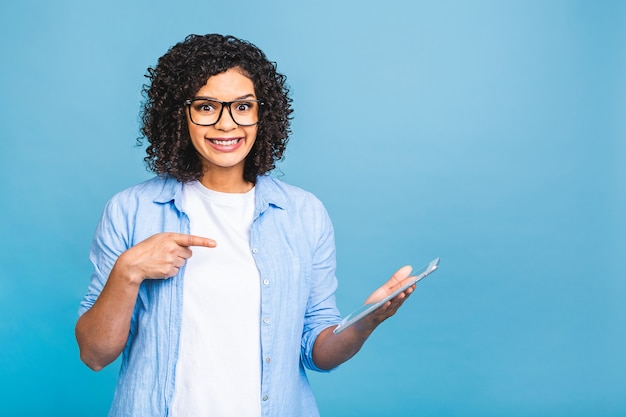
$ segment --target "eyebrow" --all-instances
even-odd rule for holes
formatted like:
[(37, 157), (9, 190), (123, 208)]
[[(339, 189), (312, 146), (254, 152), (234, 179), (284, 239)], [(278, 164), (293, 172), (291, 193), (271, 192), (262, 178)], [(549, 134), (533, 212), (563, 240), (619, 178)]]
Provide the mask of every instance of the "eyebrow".
[[(232, 101), (243, 100), (250, 98), (255, 98), (255, 95), (252, 93), (247, 94), (236, 98)], [(193, 98), (196, 99), (201, 99), (217, 101), (221, 101), (216, 98), (205, 96), (197, 96)]]

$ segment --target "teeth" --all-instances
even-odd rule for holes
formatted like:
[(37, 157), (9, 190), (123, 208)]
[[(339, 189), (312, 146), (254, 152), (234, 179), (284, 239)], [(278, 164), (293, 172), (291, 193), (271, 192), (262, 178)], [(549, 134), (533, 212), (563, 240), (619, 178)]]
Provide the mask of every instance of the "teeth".
[(223, 140), (218, 140), (212, 139), (211, 141), (216, 144), (218, 145), (225, 146), (233, 145), (237, 143), (239, 139)]

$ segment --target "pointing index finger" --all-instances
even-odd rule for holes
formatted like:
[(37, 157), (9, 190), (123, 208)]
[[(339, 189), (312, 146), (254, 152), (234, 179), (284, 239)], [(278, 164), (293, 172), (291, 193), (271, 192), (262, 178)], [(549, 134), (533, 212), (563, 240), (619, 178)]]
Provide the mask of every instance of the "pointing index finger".
[(193, 235), (179, 234), (173, 234), (174, 240), (178, 245), (186, 247), (195, 246), (212, 247), (210, 248), (216, 247), (216, 243), (214, 240), (207, 238)]

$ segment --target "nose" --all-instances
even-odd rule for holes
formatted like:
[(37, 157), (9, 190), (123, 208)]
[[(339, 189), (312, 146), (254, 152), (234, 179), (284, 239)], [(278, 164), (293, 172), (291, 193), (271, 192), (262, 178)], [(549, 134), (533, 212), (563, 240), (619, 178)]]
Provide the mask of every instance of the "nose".
[(231, 113), (230, 106), (222, 106), (222, 111), (217, 121), (214, 126), (220, 130), (226, 131), (234, 129), (238, 126), (235, 122), (233, 118)]

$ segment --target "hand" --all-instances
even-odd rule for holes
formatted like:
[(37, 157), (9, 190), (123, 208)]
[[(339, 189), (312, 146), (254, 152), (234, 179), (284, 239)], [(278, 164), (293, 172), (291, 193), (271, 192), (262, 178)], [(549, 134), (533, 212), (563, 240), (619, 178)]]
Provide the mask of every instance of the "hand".
[[(364, 319), (363, 325), (373, 329), (389, 317), (393, 316), (404, 302), (415, 289), (415, 285), (412, 285), (404, 291), (400, 293), (395, 297), (387, 302)], [(389, 280), (375, 291), (366, 299), (365, 304), (374, 303), (384, 298), (395, 291), (402, 286), (407, 283), (413, 278), (410, 274), (412, 270), (412, 266), (404, 266), (395, 272)]]
[[(379, 324), (396, 313), (398, 309), (416, 287), (413, 285), (377, 309), (342, 332), (335, 334), (333, 330), (335, 326), (328, 327), (321, 332), (315, 342), (313, 350), (313, 360), (319, 368), (329, 370), (346, 361), (358, 352), (366, 340)], [(375, 303), (389, 295), (411, 280), (410, 274), (412, 269), (409, 265), (397, 270), (388, 281), (370, 295), (365, 302), (366, 304)]]
[(211, 239), (192, 235), (173, 233), (160, 233), (152, 236), (127, 250), (118, 258), (115, 267), (123, 270), (132, 282), (139, 284), (145, 279), (165, 279), (175, 276), (179, 270), (192, 255), (191, 246), (199, 246), (211, 248), (216, 247), (216, 242)]

